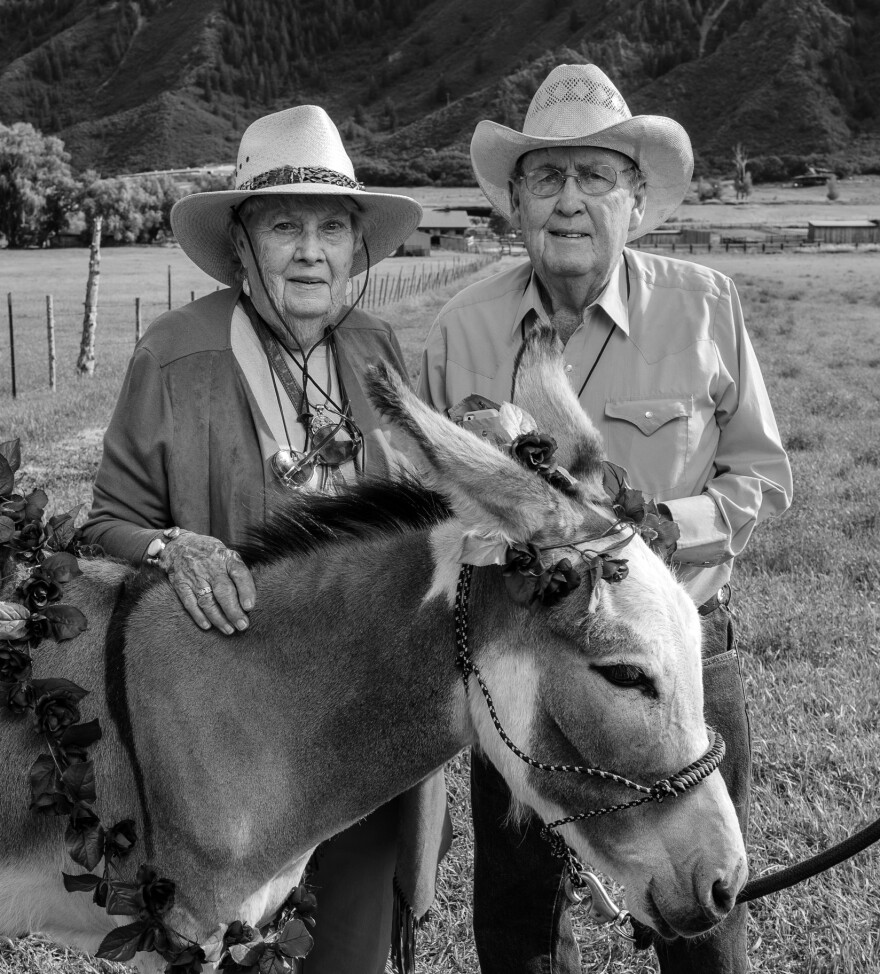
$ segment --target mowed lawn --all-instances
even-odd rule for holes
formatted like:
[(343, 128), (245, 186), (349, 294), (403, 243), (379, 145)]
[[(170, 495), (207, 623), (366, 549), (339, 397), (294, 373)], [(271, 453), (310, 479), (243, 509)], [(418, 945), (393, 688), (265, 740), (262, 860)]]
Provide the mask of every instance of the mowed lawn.
[[(751, 713), (755, 758), (750, 853), (753, 875), (784, 866), (828, 846), (880, 815), (880, 634), (880, 254), (712, 255), (697, 258), (734, 276), (795, 474), (795, 502), (786, 516), (761, 526), (736, 568), (734, 604)], [(94, 379), (76, 379), (72, 373), (79, 336), (87, 259), (84, 253), (0, 254), (0, 290), (28, 291), (35, 309), (17, 331), (20, 395), (14, 403), (9, 396), (8, 341), (0, 326), (0, 439), (22, 436), (26, 482), (44, 486), (61, 509), (86, 501), (100, 451), (100, 432), (106, 424), (134, 338), (133, 298), (139, 294), (158, 311), (167, 299), (166, 266), (171, 263), (175, 304), (214, 286), (177, 251), (106, 251), (98, 341), (99, 370)], [(842, 974), (880, 971), (880, 851), (870, 850), (834, 871), (752, 906), (751, 953), (753, 970), (781, 974)], [(479, 971), (469, 926), (471, 840), (467, 807), (466, 757), (453, 761), (448, 776), (458, 839), (441, 870), (437, 904), (420, 935), (419, 970), (423, 974)], [(629, 974), (656, 970), (652, 954), (639, 954), (582, 917), (578, 920), (585, 970)], [(404, 302), (383, 312), (398, 330), (413, 374), (417, 368), (419, 348), (434, 315), (461, 282), (431, 296)], [(0, 972), (94, 971), (93, 962), (73, 960), (32, 939), (0, 943)], [(44, 296), (50, 284), (64, 280), (73, 295), (63, 325), (59, 319), (59, 391), (52, 397), (46, 389)]]

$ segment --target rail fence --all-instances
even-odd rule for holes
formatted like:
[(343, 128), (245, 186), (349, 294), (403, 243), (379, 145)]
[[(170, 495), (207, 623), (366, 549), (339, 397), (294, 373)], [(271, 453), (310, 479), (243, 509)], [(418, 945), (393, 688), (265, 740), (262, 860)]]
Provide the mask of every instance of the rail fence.
[(753, 240), (749, 239), (733, 239), (710, 243), (691, 243), (673, 242), (643, 243), (637, 240), (629, 244), (629, 248), (675, 254), (740, 253), (772, 253), (794, 252), (831, 253), (846, 250), (870, 252), (878, 250), (878, 244), (869, 242), (855, 242), (844, 244), (825, 242), (808, 242), (804, 240), (794, 240), (786, 236), (776, 239)]

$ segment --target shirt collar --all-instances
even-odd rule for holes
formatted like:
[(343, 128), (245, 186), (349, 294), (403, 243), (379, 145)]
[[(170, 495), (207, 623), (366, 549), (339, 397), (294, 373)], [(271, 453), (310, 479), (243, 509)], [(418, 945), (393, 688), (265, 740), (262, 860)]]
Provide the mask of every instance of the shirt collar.
[[(604, 311), (615, 325), (629, 336), (628, 301), (628, 276), (625, 258), (623, 254), (613, 269), (606, 285), (601, 294), (587, 309), (598, 307)], [(549, 326), (550, 320), (541, 298), (541, 293), (537, 276), (532, 268), (529, 275), (515, 315), (512, 330), (519, 329), (527, 315), (530, 316), (529, 324), (536, 317)]]

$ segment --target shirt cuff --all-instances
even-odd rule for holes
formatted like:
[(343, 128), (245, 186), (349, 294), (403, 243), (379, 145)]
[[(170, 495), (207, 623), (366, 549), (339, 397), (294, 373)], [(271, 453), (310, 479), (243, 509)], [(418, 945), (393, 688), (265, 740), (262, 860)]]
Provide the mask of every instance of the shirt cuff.
[(661, 511), (665, 508), (681, 530), (674, 561), (705, 567), (722, 564), (730, 558), (727, 551), (730, 539), (728, 527), (711, 495), (705, 493), (695, 496), (665, 501), (659, 505)]

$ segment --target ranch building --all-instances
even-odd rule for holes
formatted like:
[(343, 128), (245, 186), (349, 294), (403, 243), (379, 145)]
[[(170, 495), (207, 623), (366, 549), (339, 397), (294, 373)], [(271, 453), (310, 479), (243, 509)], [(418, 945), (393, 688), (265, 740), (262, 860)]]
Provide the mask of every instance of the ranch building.
[(430, 256), (431, 250), (431, 236), (427, 233), (420, 230), (416, 230), (398, 247), (393, 256)]
[(426, 210), (417, 229), (430, 235), (432, 246), (441, 247), (441, 236), (458, 236), (463, 237), (466, 231), (472, 228), (471, 218), (465, 210)]
[(808, 232), (807, 241), (811, 243), (856, 244), (880, 242), (880, 221), (863, 219), (865, 220), (826, 221), (822, 220), (808, 221)]

